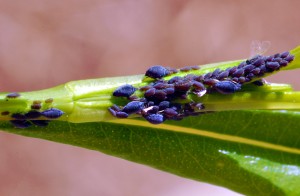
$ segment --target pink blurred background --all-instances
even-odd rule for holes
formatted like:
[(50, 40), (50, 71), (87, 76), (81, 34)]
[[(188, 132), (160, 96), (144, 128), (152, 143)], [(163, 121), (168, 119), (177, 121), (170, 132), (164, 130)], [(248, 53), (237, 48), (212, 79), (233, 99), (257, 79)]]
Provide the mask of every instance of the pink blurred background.
[[(0, 0), (0, 73), (1, 91), (31, 91), (50, 87), (73, 80), (137, 74), (142, 73), (151, 65), (158, 64), (168, 65), (176, 68), (181, 66), (247, 58), (250, 54), (250, 43), (254, 40), (270, 40), (272, 45), (267, 54), (289, 50), (300, 43), (299, 9), (300, 2), (296, 1), (211, 1), (183, 0), (137, 0), (100, 0), (71, 0), (67, 1), (51, 0)], [(0, 195), (91, 195), (118, 196), (129, 195), (133, 196), (168, 195), (176, 196), (187, 195), (238, 195), (228, 190), (182, 178), (97, 152), (65, 145), (0, 132)], [(281, 73), (268, 79), (273, 82), (293, 83), (296, 89), (300, 89), (297, 79), (300, 71)]]

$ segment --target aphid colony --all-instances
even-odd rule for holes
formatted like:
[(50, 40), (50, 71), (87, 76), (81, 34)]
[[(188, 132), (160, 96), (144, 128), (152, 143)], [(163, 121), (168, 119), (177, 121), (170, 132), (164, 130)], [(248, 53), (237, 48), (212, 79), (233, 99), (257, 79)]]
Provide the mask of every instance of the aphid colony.
[[(47, 126), (50, 121), (51, 120), (56, 119), (63, 115), (65, 113), (64, 112), (58, 109), (54, 108), (46, 109), (48, 110), (39, 111), (37, 111), (41, 109), (42, 105), (41, 106), (41, 101), (33, 101), (32, 105), (31, 106), (31, 110), (26, 113), (14, 113), (10, 115), (12, 116), (10, 117), (14, 119), (9, 121), (17, 128), (26, 128), (32, 125), (42, 126)], [(13, 99), (17, 98), (21, 96), (19, 93), (11, 93), (6, 96), (9, 99)], [(2, 115), (7, 115), (11, 114), (8, 111), (5, 111), (0, 114)], [(50, 103), (54, 100), (52, 99), (48, 99), (44, 102), (46, 103)]]
[[(223, 70), (217, 69), (212, 72), (200, 75), (189, 74), (183, 77), (176, 76), (168, 80), (163, 80), (163, 77), (171, 75), (178, 72), (177, 70), (166, 68), (159, 65), (150, 67), (146, 72), (145, 76), (155, 79), (155, 81), (148, 85), (138, 89), (128, 84), (119, 87), (113, 92), (113, 96), (120, 97), (125, 97), (131, 101), (124, 106), (119, 106), (115, 105), (109, 108), (112, 115), (118, 118), (126, 118), (133, 114), (141, 116), (151, 123), (154, 124), (159, 124), (167, 120), (180, 120), (188, 116), (201, 114), (205, 106), (202, 103), (192, 102), (185, 103), (179, 100), (187, 100), (188, 94), (194, 94), (200, 97), (206, 94), (215, 92), (223, 94), (231, 94), (241, 89), (242, 85), (245, 83), (252, 83), (259, 85), (263, 85), (263, 82), (259, 78), (263, 77), (266, 73), (270, 73), (276, 71), (290, 63), (295, 57), (288, 52), (282, 52), (284, 53), (267, 56), (258, 55), (241, 63), (237, 66)], [(194, 69), (199, 69), (199, 66), (191, 66), (180, 69), (180, 71), (185, 72)], [(137, 89), (143, 92), (143, 97), (138, 98), (134, 94)]]

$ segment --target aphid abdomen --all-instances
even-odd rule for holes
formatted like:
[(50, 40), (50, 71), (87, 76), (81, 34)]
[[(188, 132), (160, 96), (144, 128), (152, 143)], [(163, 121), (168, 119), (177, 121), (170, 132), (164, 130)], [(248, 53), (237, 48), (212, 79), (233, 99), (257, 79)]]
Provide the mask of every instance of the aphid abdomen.
[(11, 123), (17, 128), (27, 128), (31, 126), (32, 125), (29, 121), (25, 120), (10, 120)]
[(146, 70), (145, 76), (147, 76), (151, 78), (158, 79), (162, 78), (162, 77), (166, 76), (170, 73), (168, 69), (162, 66), (158, 65), (150, 67), (147, 71)]
[(136, 101), (131, 101), (133, 102), (129, 102), (127, 105), (126, 104), (122, 110), (122, 112), (124, 112), (128, 114), (133, 114), (139, 112), (143, 109), (144, 109), (144, 102)]
[(54, 119), (58, 118), (64, 114), (64, 112), (60, 110), (55, 108), (51, 108), (51, 109), (46, 110), (42, 112), (41, 111), (41, 115), (47, 118)]
[(120, 97), (128, 97), (132, 95), (137, 89), (131, 85), (127, 84), (126, 84), (124, 85), (123, 85), (119, 87), (113, 92), (113, 96)]
[(215, 90), (222, 94), (230, 94), (234, 93), (239, 90), (241, 89), (241, 85), (237, 83), (230, 81), (220, 81), (216, 83), (213, 87)]
[(165, 119), (163, 115), (161, 114), (151, 114), (145, 117), (145, 119), (149, 122), (153, 124), (159, 124), (163, 123)]

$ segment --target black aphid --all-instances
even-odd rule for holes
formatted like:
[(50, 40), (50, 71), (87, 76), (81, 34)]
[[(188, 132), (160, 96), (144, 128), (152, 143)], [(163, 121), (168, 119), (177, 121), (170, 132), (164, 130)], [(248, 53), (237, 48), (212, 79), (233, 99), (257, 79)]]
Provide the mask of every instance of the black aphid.
[(127, 84), (126, 84), (124, 85), (123, 85), (119, 87), (113, 92), (113, 96), (120, 97), (128, 97), (132, 95), (137, 89), (131, 85)]
[(13, 125), (14, 126), (17, 128), (27, 128), (31, 126), (32, 125), (29, 121), (25, 120), (10, 120), (10, 121)]
[(13, 118), (19, 120), (25, 120), (26, 118), (27, 117), (23, 114), (19, 113), (15, 113), (10, 116)]
[(158, 104), (160, 105), (158, 105), (160, 110), (163, 110), (170, 107), (170, 102), (168, 101), (163, 101)]
[(31, 120), (31, 123), (35, 125), (40, 127), (44, 127), (48, 125), (50, 121), (48, 120)]
[(115, 115), (117, 118), (128, 118), (129, 114), (126, 113), (121, 111), (117, 111)]
[(29, 111), (29, 112), (25, 114), (26, 119), (35, 119), (41, 117), (41, 113), (37, 111)]
[(220, 81), (216, 83), (213, 87), (215, 90), (222, 94), (230, 94), (234, 93), (239, 90), (241, 89), (241, 85), (238, 83), (237, 83), (230, 81)]
[(0, 113), (2, 114), (1, 115), (5, 116), (10, 114), (10, 112), (8, 111), (4, 111)]
[(163, 115), (161, 114), (151, 114), (145, 117), (145, 119), (149, 122), (153, 124), (159, 124), (163, 123), (165, 119)]
[(51, 108), (51, 109), (46, 110), (42, 112), (41, 111), (41, 115), (47, 118), (54, 119), (61, 117), (64, 113), (64, 112), (60, 110), (55, 108)]
[(157, 66), (153, 66), (148, 69), (145, 74), (145, 76), (147, 76), (151, 78), (158, 79), (159, 79), (165, 76), (169, 75), (170, 71), (166, 68), (162, 66), (158, 65)]
[(144, 109), (144, 102), (136, 101), (131, 101), (133, 102), (129, 102), (127, 105), (126, 104), (122, 110), (122, 112), (124, 112), (128, 114), (138, 113), (139, 112), (143, 109)]
[(150, 97), (154, 95), (156, 91), (156, 89), (155, 88), (151, 88), (147, 90), (144, 94), (145, 97)]
[(14, 92), (7, 94), (6, 97), (9, 98), (16, 98), (22, 96), (20, 94), (16, 92)]

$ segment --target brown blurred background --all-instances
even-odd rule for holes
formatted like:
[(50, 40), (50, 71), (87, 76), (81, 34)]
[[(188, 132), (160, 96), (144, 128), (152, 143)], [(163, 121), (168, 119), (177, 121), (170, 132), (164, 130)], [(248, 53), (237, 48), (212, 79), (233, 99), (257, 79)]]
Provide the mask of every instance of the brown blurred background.
[[(240, 1), (236, 0), (226, 1), (174, 0), (85, 0), (71, 0), (67, 1), (51, 0), (0, 0), (0, 73), (1, 91), (29, 91), (51, 87), (72, 80), (137, 74), (142, 73), (151, 65), (156, 64), (168, 65), (176, 68), (181, 66), (247, 58), (250, 54), (250, 43), (254, 40), (270, 40), (272, 44), (267, 54), (289, 50), (300, 43), (299, 9), (300, 1)], [(0, 132), (0, 195), (98, 195), (111, 196), (190, 195), (237, 195), (228, 190), (189, 180), (96, 152), (65, 145), (3, 133)], [(299, 90), (298, 78), (299, 71), (282, 73), (271, 77), (268, 81), (291, 83)]]

